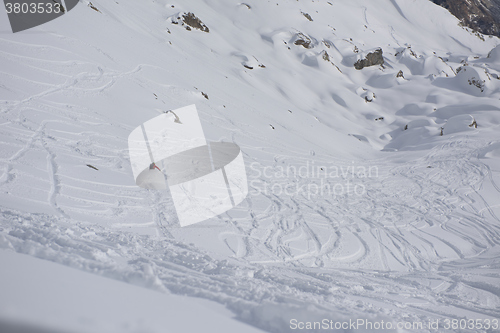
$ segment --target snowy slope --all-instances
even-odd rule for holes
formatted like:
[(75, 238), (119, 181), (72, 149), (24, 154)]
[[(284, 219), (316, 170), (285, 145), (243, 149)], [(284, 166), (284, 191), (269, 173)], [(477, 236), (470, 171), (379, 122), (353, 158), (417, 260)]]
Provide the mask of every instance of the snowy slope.
[[(458, 25), (458, 19), (428, 0), (332, 1), (248, 1), (244, 4), (228, 0), (182, 1), (177, 2), (124, 0), (117, 2), (83, 1), (65, 16), (24, 33), (10, 34), (6, 15), (0, 16), (0, 248), (8, 249), (128, 283), (160, 291), (208, 299), (225, 305), (239, 320), (269, 332), (290, 332), (290, 319), (312, 321), (327, 318), (338, 320), (365, 318), (398, 322), (499, 318), (500, 166), (500, 40), (494, 37), (483, 40)], [(238, 143), (244, 154), (251, 193), (245, 202), (227, 213), (197, 225), (180, 228), (169, 192), (146, 191), (134, 185), (126, 138), (133, 129), (163, 111), (196, 103), (207, 139)], [(209, 28), (209, 33), (171, 23), (191, 11)], [(381, 47), (385, 64), (356, 70), (354, 63)], [(301, 38), (309, 43), (309, 49), (295, 42)], [(320, 191), (327, 183), (336, 192)]]
[[(0, 284), (12, 286), (2, 294), (1, 305), (3, 311), (0, 326), (1, 332), (18, 332), (22, 329), (26, 332), (146, 332), (151, 331), (168, 332), (205, 331), (209, 328), (214, 331), (241, 332), (263, 332), (228, 317), (227, 310), (214, 302), (204, 302), (198, 299), (170, 295), (166, 296), (156, 292), (122, 283), (70, 268), (23, 255), (0, 250), (0, 257), (3, 264), (9, 267), (0, 277)], [(197, 321), (192, 320), (192, 313), (197, 315)]]

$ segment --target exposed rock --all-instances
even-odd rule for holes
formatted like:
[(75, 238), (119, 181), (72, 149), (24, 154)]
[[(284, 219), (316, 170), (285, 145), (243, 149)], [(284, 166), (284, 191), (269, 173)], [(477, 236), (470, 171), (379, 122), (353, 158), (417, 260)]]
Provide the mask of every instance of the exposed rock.
[(330, 48), (333, 46), (333, 43), (329, 41), (325, 40), (322, 41), (325, 46), (325, 47)]
[(462, 24), (474, 30), (487, 35), (494, 35), (500, 37), (500, 0), (430, 0), (447, 9), (456, 17), (461, 20)]
[(312, 41), (310, 38), (302, 33), (298, 33), (296, 36), (296, 40), (294, 42), (295, 45), (300, 45), (307, 49), (313, 48)]
[(376, 97), (375, 93), (371, 92), (372, 91), (367, 91), (366, 95), (365, 93), (364, 96), (365, 102), (368, 103), (373, 102), (373, 101)]
[(404, 74), (402, 70), (401, 70), (397, 73), (396, 77), (399, 78), (403, 78), (404, 80)]
[(90, 8), (100, 13), (101, 13), (100, 10), (93, 5), (92, 2), (89, 2), (88, 5)]
[(204, 32), (209, 32), (209, 28), (197, 17), (196, 17), (194, 13), (189, 12), (187, 13), (180, 13), (172, 18), (172, 23), (175, 24), (180, 24), (180, 25), (185, 27), (187, 29), (186, 30), (190, 31), (194, 29), (200, 30)]
[(309, 21), (313, 21), (312, 17), (307, 13), (303, 12), (302, 13), (304, 17), (306, 17)]
[(382, 49), (377, 49), (377, 50), (373, 52), (366, 55), (365, 59), (361, 59), (357, 61), (354, 65), (354, 67), (358, 70), (360, 70), (366, 67), (377, 65), (382, 65), (384, 64), (384, 60), (382, 55), (383, 53)]
[(474, 77), (473, 77), (469, 79), (468, 80), (469, 85), (473, 85), (480, 89), (481, 92), (484, 92), (485, 81), (483, 80), (478, 79)]
[(255, 56), (252, 56), (243, 54), (235, 53), (234, 56), (239, 57), (239, 58), (244, 61), (241, 62), (242, 66), (248, 69), (252, 70), (256, 68), (266, 68), (266, 66), (260, 62), (259, 61)]
[(329, 62), (335, 67), (336, 67), (339, 72), (342, 73), (341, 69), (334, 63), (331, 60), (329, 55), (327, 51), (322, 51), (321, 53), (322, 57), (325, 61)]
[(324, 51), (322, 53), (322, 58), (326, 61), (330, 62), (330, 58), (328, 52)]
[(407, 46), (409, 47), (401, 49), (399, 51), (395, 53), (395, 56), (398, 57), (398, 56), (408, 54), (418, 59), (420, 57), (412, 50), (411, 46)]

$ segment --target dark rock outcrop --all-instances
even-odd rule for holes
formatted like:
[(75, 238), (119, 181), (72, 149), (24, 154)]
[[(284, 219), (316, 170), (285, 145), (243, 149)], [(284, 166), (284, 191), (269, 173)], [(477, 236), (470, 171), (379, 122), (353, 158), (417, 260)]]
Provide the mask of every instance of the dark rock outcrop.
[(190, 12), (186, 13), (180, 13), (176, 18), (172, 19), (172, 23), (175, 24), (180, 24), (186, 28), (186, 30), (190, 31), (194, 29), (200, 30), (204, 32), (209, 32), (209, 28), (197, 17), (196, 17), (194, 13)]
[(294, 42), (295, 45), (298, 45), (302, 46), (307, 49), (313, 48), (312, 41), (310, 38), (302, 33), (298, 33), (297, 35), (296, 33), (296, 39)]
[(311, 18), (310, 14), (303, 12), (302, 11), (303, 16), (309, 20), (309, 21), (313, 21), (312, 16)]
[(500, 38), (500, 0), (431, 0), (432, 2), (445, 8), (452, 14), (461, 20), (462, 24), (476, 31), (486, 35), (494, 35)]
[(360, 70), (366, 67), (378, 65), (382, 65), (384, 64), (383, 53), (382, 49), (377, 49), (377, 50), (373, 52), (366, 55), (365, 59), (361, 59), (357, 61), (354, 65), (354, 67), (358, 70)]

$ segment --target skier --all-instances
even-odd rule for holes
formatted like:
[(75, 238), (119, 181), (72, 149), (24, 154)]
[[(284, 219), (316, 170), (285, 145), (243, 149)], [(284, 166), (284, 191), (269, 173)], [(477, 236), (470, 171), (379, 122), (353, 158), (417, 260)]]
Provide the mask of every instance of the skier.
[(149, 168), (150, 170), (154, 170), (155, 168), (159, 170), (161, 172), (160, 168), (159, 168), (154, 162), (150, 164)]

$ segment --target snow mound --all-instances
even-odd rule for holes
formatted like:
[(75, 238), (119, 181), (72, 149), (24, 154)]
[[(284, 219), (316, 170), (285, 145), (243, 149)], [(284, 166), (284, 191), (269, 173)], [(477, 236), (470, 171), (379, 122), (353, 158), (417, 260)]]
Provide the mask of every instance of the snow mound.
[(443, 134), (447, 135), (466, 131), (473, 131), (478, 126), (476, 121), (472, 115), (459, 115), (450, 118), (444, 126), (443, 130)]

